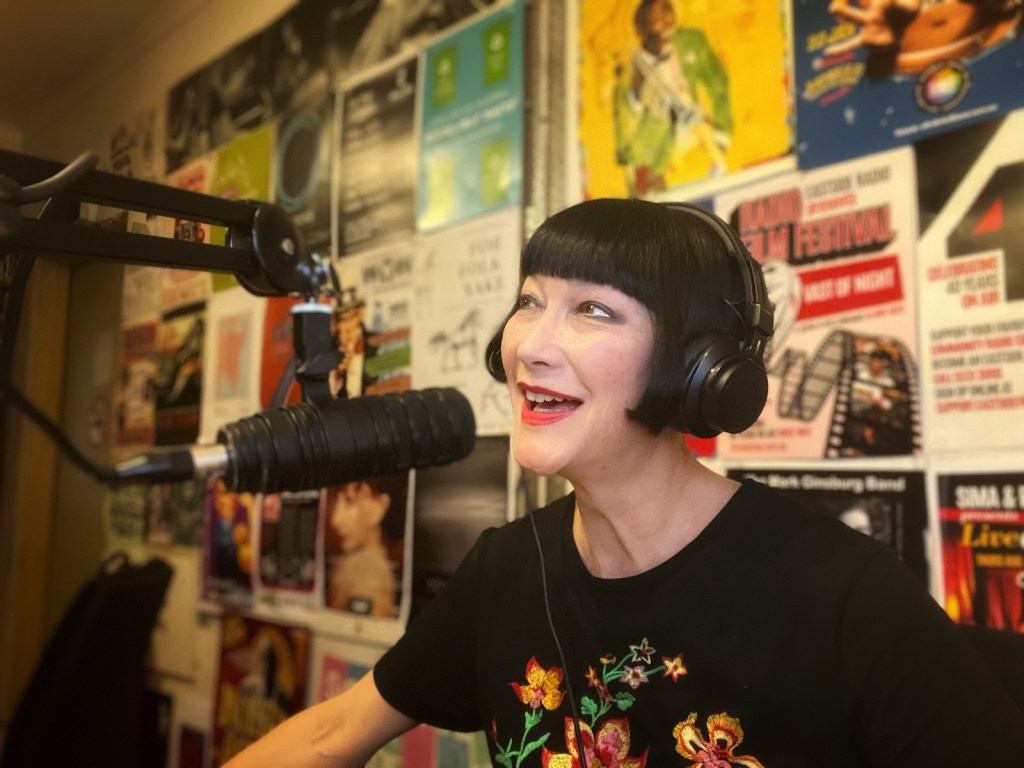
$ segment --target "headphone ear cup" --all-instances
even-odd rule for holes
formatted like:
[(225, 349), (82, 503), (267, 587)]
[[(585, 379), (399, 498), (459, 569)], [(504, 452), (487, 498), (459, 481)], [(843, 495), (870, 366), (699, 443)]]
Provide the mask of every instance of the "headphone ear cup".
[(762, 362), (749, 352), (741, 349), (737, 339), (727, 334), (707, 333), (698, 336), (687, 345), (686, 359), (690, 361), (681, 397), (679, 413), (682, 431), (704, 438), (713, 437), (722, 432), (740, 433), (755, 423), (766, 403), (768, 388), (767, 374)]

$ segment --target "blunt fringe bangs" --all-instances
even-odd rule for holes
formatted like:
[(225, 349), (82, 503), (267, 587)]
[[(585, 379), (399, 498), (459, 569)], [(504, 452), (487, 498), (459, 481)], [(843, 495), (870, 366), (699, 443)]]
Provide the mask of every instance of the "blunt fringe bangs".
[[(523, 250), (519, 280), (534, 274), (610, 285), (644, 304), (651, 311), (655, 332), (651, 378), (642, 398), (629, 415), (656, 435), (677, 418), (689, 360), (685, 348), (694, 337), (707, 332), (724, 332), (742, 336), (742, 320), (733, 305), (743, 300), (742, 281), (736, 264), (717, 234), (701, 219), (663, 204), (633, 199), (596, 199), (579, 203), (552, 215), (533, 234)], [(505, 381), (500, 358), (501, 329), (487, 347), (487, 369), (495, 379)]]

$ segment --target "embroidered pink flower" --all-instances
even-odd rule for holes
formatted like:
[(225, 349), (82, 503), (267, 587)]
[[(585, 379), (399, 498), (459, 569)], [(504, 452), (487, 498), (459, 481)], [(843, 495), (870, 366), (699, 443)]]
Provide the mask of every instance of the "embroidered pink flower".
[(744, 736), (739, 719), (732, 717), (725, 713), (709, 716), (706, 725), (708, 735), (706, 739), (695, 723), (697, 713), (691, 713), (687, 720), (677, 724), (673, 730), (673, 735), (676, 740), (676, 752), (691, 761), (690, 768), (730, 768), (734, 766), (745, 766), (749, 768), (765, 768), (755, 757), (734, 754), (734, 750), (742, 743)]
[(665, 665), (663, 676), (667, 677), (671, 676), (674, 683), (680, 677), (689, 673), (683, 662), (681, 654), (671, 658), (667, 657), (663, 657), (663, 662)]
[[(648, 750), (635, 757), (629, 755), (630, 743), (629, 721), (624, 719), (611, 719), (604, 722), (595, 736), (587, 722), (581, 723), (582, 739), (588, 768), (645, 768), (648, 754)], [(546, 749), (542, 749), (542, 765), (546, 768), (581, 768), (574, 724), (572, 718), (566, 717), (565, 722), (565, 739), (570, 753), (555, 753)]]
[(550, 712), (560, 707), (564, 694), (559, 690), (563, 677), (563, 671), (557, 667), (546, 669), (539, 665), (535, 657), (531, 657), (526, 668), (526, 685), (513, 682), (511, 685), (517, 697), (532, 709), (537, 710), (542, 706)]
[(645, 666), (641, 665), (633, 666), (625, 665), (623, 669), (622, 680), (634, 690), (638, 688), (642, 684), (648, 682)]

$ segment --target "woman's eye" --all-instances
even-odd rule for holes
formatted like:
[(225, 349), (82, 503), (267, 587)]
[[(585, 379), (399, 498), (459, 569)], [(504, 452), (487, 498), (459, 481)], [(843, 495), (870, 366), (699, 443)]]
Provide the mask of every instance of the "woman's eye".
[(521, 294), (516, 301), (516, 309), (522, 309), (537, 306), (537, 300), (532, 296), (528, 294)]
[(611, 311), (606, 307), (595, 302), (585, 302), (580, 309), (583, 314), (591, 317), (606, 318), (612, 317)]

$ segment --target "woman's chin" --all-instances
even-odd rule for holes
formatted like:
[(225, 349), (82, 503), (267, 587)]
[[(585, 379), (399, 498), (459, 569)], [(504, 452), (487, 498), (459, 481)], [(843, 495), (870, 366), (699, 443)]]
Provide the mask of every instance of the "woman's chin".
[(513, 456), (518, 465), (524, 470), (539, 475), (544, 476), (560, 474), (563, 468), (563, 462), (556, 457), (546, 453), (523, 450), (513, 450)]

